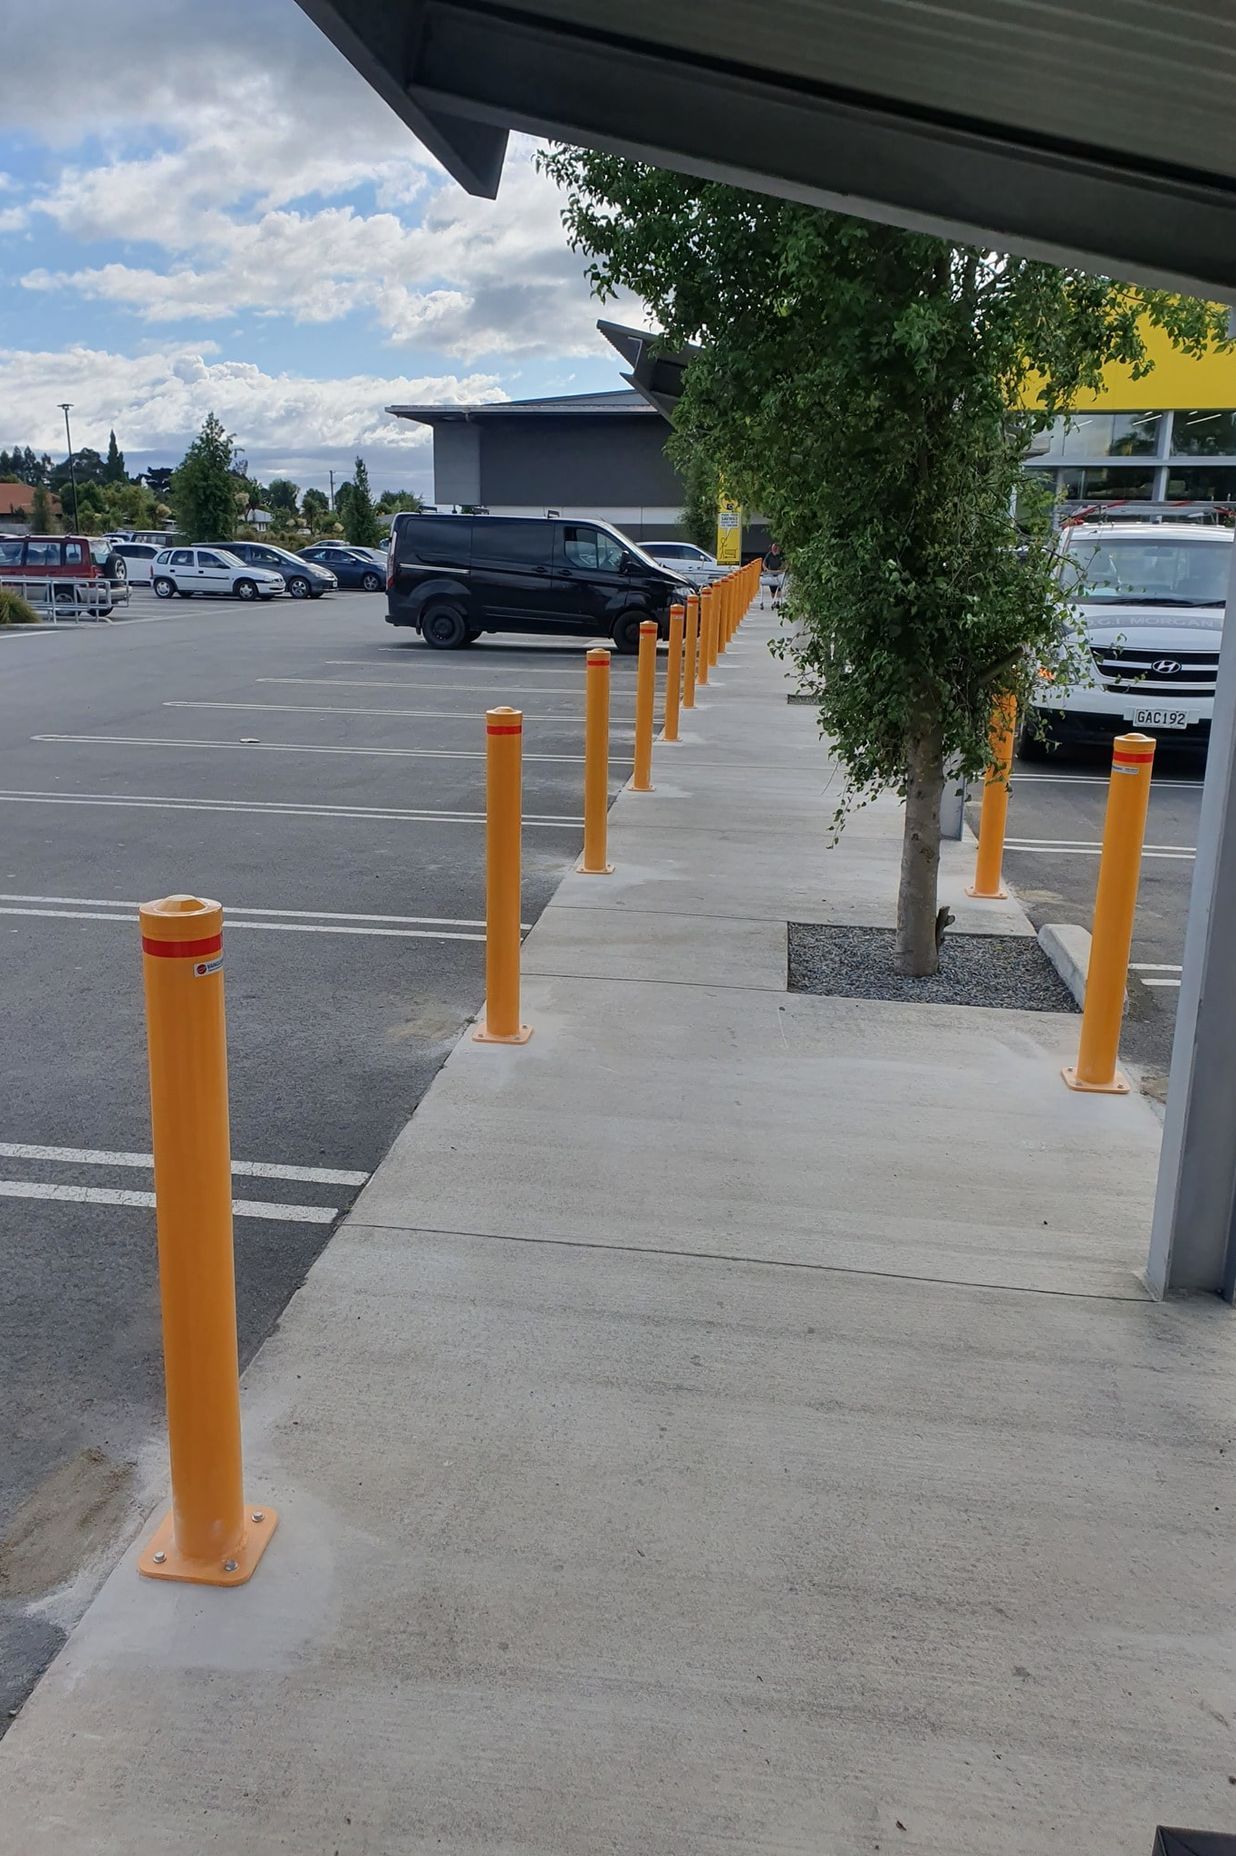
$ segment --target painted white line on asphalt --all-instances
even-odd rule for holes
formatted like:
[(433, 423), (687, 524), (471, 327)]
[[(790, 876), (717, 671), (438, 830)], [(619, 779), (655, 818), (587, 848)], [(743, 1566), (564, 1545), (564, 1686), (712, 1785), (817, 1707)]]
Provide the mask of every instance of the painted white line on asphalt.
[[(228, 924), (241, 925), (237, 918), (254, 916), (293, 921), (356, 923), (385, 923), (409, 926), (484, 928), (483, 918), (443, 918), (374, 913), (353, 913), (322, 910), (278, 909), (228, 903), (224, 916)], [(63, 906), (138, 911), (140, 904), (124, 899), (108, 899), (65, 896), (0, 893), (0, 903), (33, 903)], [(526, 932), (531, 928), (531, 923), (521, 923), (521, 929)]]
[[(1026, 773), (1014, 768), (1012, 779), (1014, 785), (1022, 783), (1090, 784), (1106, 787), (1110, 785), (1110, 775), (1090, 775)], [(1169, 780), (1156, 777), (1152, 779), (1152, 793), (1165, 788), (1194, 791), (1200, 796), (1202, 789), (1202, 781)]]
[[(266, 678), (255, 679), (256, 684), (285, 686), (290, 685), (335, 689), (368, 688), (391, 690), (408, 686), (389, 679)], [(493, 685), (445, 684), (432, 686), (434, 690), (440, 688), (449, 693), (468, 693), (488, 696), (493, 699), (515, 693), (568, 698), (574, 693), (570, 688), (548, 689), (541, 686), (512, 685), (503, 683), (499, 686)], [(452, 713), (483, 715), (485, 709), (479, 706)], [(578, 695), (583, 696), (583, 677), (578, 680)], [(635, 687), (631, 685), (628, 692), (633, 695)], [(614, 694), (624, 693), (620, 687)]]
[[(91, 1165), (149, 1169), (153, 1167), (153, 1154), (139, 1152), (85, 1149), (25, 1143), (0, 1142), (0, 1158), (34, 1161), (46, 1161), (74, 1165)], [(363, 1186), (371, 1175), (362, 1171), (316, 1167), (300, 1167), (288, 1165), (232, 1160), (232, 1173), (239, 1176), (336, 1185)]]
[[(1011, 835), (1007, 840), (1007, 844), (1014, 844), (1021, 848), (1033, 848), (1058, 849), (1079, 848), (1094, 851), (1101, 849), (1101, 841), (1070, 838), (1044, 838), (1016, 835)], [(1197, 847), (1174, 844), (1145, 844), (1142, 849), (1151, 852), (1194, 855)]]
[(1148, 977), (1142, 979), (1141, 983), (1147, 987), (1156, 988), (1166, 988), (1179, 989), (1182, 983), (1180, 979)]
[[(323, 818), (379, 822), (418, 822), (486, 824), (486, 813), (447, 809), (364, 807), (307, 803), (185, 799), (162, 796), (143, 797), (123, 795), (0, 789), (0, 803), (71, 804), (149, 809), (194, 810), (259, 816)], [(583, 826), (582, 816), (523, 814), (523, 825), (575, 830)]]
[[(117, 745), (187, 749), (234, 750), (250, 752), (303, 753), (376, 757), (421, 758), (442, 758), (450, 760), (486, 760), (485, 751), (392, 747), (359, 747), (335, 745), (231, 741), (219, 740), (48, 733), (32, 735), (31, 740), (43, 743), (60, 744)], [(583, 764), (583, 755), (523, 754), (523, 762)]]
[[(1006, 840), (1006, 851), (1053, 856), (1077, 855), (1097, 858), (1101, 853), (1101, 846), (1069, 845), (1047, 845), (1032, 841)], [(1157, 860), (1194, 861), (1195, 852), (1182, 850), (1152, 849), (1148, 847), (1143, 850), (1143, 858)]]
[[(233, 929), (423, 939), (443, 941), (462, 941), (484, 943), (485, 933), (353, 926), (338, 924), (257, 921), (240, 918), (231, 920), (229, 925)], [(0, 906), (0, 916), (106, 921), (122, 923), (132, 928), (135, 924), (133, 914), (115, 915), (77, 910), (5, 906)]]
[[(300, 714), (393, 717), (463, 721), (479, 729), (483, 724), (485, 711), (469, 708), (450, 711), (352, 706), (228, 702), (185, 700), (166, 700), (162, 706), (176, 709), (290, 713)], [(553, 720), (569, 722), (575, 718), (574, 713), (555, 717), (530, 715), (524, 711), (524, 723)], [(581, 720), (583, 711), (581, 701), (579, 712)]]
[(1171, 963), (1135, 962), (1129, 962), (1131, 970), (1142, 972), (1180, 974), (1183, 970), (1181, 964)]
[[(520, 676), (527, 675), (582, 678), (587, 645), (582, 643), (578, 663), (571, 665), (537, 666), (524, 664), (512, 665), (494, 665), (495, 676), (500, 676), (504, 667)], [(429, 669), (430, 662), (441, 660), (423, 660), (419, 665), (409, 665), (408, 669), (416, 674), (423, 670), (434, 687), (469, 687), (454, 683), (440, 670), (436, 672)], [(327, 667), (361, 667), (371, 670), (387, 670), (395, 667), (380, 660), (321, 660)], [(634, 653), (630, 661), (635, 662)], [(492, 684), (485, 687), (492, 690)]]
[[(43, 1182), (0, 1180), (0, 1197), (128, 1207), (153, 1208), (156, 1202), (154, 1192), (67, 1185), (51, 1185)], [(326, 1224), (332, 1222), (338, 1214), (338, 1208), (332, 1207), (243, 1200), (233, 1200), (232, 1209), (235, 1216), (275, 1221)]]

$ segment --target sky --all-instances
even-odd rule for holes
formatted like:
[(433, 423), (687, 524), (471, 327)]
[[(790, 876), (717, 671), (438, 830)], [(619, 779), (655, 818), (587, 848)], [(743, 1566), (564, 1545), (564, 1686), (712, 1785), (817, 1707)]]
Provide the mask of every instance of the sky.
[(497, 201), (466, 196), (291, 0), (58, 0), (52, 32), (37, 7), (14, 8), (4, 24), (0, 80), (0, 450), (18, 443), (64, 456), (63, 400), (72, 401), (73, 444), (104, 450), (113, 427), (130, 470), (177, 462), (208, 411), (216, 411), (260, 480), (289, 475), (303, 487), (350, 475), (356, 453), (364, 454), (373, 486), (433, 492), (429, 428), (385, 416), (390, 402), (476, 402), (619, 387), (619, 361), (594, 328), (598, 314), (639, 322), (642, 308), (630, 300), (602, 307), (588, 294), (582, 257), (567, 249), (555, 187), (534, 170), (535, 143), (514, 137)]

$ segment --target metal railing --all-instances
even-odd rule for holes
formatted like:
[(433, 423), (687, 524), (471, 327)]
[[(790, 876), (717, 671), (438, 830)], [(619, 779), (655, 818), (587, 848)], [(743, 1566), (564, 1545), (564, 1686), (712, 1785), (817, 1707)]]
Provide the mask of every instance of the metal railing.
[[(7, 575), (0, 571), (0, 587), (17, 592), (43, 618), (54, 624), (65, 622), (80, 623), (87, 618), (97, 623), (112, 623), (111, 614), (118, 600), (110, 582), (98, 577)], [(122, 593), (127, 603), (129, 589), (126, 582)]]

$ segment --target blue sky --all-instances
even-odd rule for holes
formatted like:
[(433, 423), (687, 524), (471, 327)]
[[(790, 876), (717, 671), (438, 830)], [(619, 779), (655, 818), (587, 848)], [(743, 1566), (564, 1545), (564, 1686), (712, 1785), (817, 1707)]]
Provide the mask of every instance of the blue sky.
[[(6, 19), (0, 78), (0, 445), (63, 451), (60, 400), (73, 401), (74, 442), (104, 448), (112, 426), (131, 466), (176, 462), (208, 410), (218, 411), (258, 475), (325, 485), (328, 468), (347, 474), (359, 449), (377, 486), (431, 489), (429, 432), (383, 414), (389, 402), (487, 400), (618, 386), (618, 362), (594, 330), (598, 313), (560, 228), (556, 191), (535, 171), (532, 144), (515, 138), (498, 201), (466, 197), (290, 0), (108, 0), (61, 0), (52, 34), (29, 7)], [(639, 304), (621, 302), (604, 313), (638, 320)], [(65, 84), (67, 68), (84, 73), (79, 94)]]

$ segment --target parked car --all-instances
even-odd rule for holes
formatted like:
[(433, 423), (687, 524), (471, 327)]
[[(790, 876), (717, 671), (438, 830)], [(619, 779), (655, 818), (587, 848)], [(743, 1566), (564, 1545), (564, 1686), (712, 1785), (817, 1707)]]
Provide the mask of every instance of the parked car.
[(160, 550), (153, 565), (153, 588), (159, 598), (169, 598), (177, 594), (186, 598), (201, 594), (229, 595), (245, 601), (271, 598), (284, 594), (285, 586), (283, 575), (273, 569), (244, 563), (236, 555), (221, 547), (184, 547)]
[(269, 543), (235, 541), (226, 544), (226, 550), (248, 565), (268, 569), (281, 574), (288, 593), (295, 599), (316, 598), (337, 587), (338, 581), (334, 573), (324, 566), (303, 560), (300, 556)]
[(385, 560), (380, 567), (370, 551), (333, 542), (315, 544), (300, 551), (303, 559), (333, 573), (339, 585), (346, 588), (361, 588), (367, 591), (379, 591), (385, 587)]
[(691, 589), (608, 524), (598, 520), (408, 514), (399, 513), (392, 530), (388, 568), (388, 624), (415, 627), (434, 649), (451, 649), (466, 645), (485, 632), (503, 631), (610, 637), (620, 653), (637, 651), (640, 622), (654, 618), (665, 635), (670, 604), (685, 599)]
[(1153, 525), (1136, 521), (1075, 526), (1066, 533), (1061, 572), (1089, 650), (1090, 668), (1071, 685), (1043, 678), (1038, 685), (1031, 724), (1022, 732), (1021, 753), (1026, 758), (1040, 758), (1050, 740), (1109, 744), (1113, 736), (1128, 728), (1203, 747), (1209, 740), (1222, 629), (1232, 565), (1233, 530), (1167, 521)]
[(153, 576), (153, 563), (160, 550), (155, 544), (143, 543), (122, 540), (113, 542), (114, 552), (124, 565), (130, 584), (150, 584)]
[(642, 551), (697, 588), (724, 578), (730, 570), (719, 563), (715, 557), (691, 543), (670, 541), (641, 542)]
[(24, 536), (0, 536), (0, 581), (20, 587), (23, 582), (40, 590), (51, 582), (55, 600), (71, 604), (78, 596), (73, 587), (85, 585), (89, 593), (96, 582), (105, 584), (112, 604), (125, 602), (129, 597), (126, 565), (106, 536), (61, 535), (53, 536), (30, 535)]

